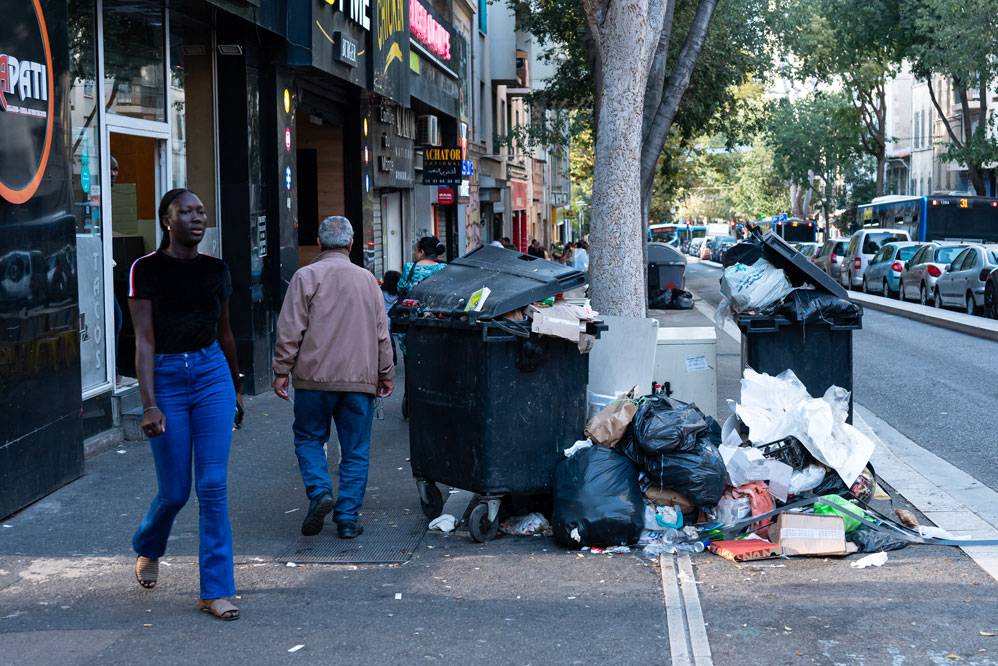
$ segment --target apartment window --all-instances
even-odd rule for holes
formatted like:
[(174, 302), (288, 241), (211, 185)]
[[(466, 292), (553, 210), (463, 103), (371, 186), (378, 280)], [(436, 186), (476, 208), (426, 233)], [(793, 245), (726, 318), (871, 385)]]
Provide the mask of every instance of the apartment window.
[(931, 195), (932, 191), (932, 176), (929, 176), (927, 180), (926, 190), (925, 194), (930, 195)]
[(919, 120), (920, 112), (915, 111), (912, 127), (912, 144), (914, 149), (919, 149)]

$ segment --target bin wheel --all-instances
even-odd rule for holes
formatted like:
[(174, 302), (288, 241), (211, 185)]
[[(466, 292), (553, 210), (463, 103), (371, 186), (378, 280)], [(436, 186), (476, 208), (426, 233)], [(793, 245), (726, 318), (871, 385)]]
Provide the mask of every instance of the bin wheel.
[(444, 500), (440, 489), (435, 483), (427, 482), (425, 485), (425, 492), (429, 502), (420, 501), (422, 510), (426, 518), (432, 521), (441, 515), (444, 507)]
[(476, 506), (472, 511), (469, 517), (469, 528), (472, 538), (479, 543), (486, 543), (496, 536), (498, 528), (498, 520), (493, 521), (489, 520), (488, 513), (488, 504), (482, 503)]

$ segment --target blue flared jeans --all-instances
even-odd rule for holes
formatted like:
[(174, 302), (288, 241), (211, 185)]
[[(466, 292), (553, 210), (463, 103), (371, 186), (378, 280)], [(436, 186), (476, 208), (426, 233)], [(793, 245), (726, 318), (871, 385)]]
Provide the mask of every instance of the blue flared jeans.
[(199, 505), (199, 555), (201, 599), (210, 599), (234, 596), (233, 550), (227, 503), (227, 470), (236, 401), (230, 369), (217, 342), (198, 351), (155, 355), (155, 402), (165, 416), (165, 433), (150, 439), (157, 476), (158, 492), (133, 538), (133, 547), (136, 553), (146, 558), (158, 558), (164, 555), (172, 526), (177, 515), (189, 498), (193, 474)]

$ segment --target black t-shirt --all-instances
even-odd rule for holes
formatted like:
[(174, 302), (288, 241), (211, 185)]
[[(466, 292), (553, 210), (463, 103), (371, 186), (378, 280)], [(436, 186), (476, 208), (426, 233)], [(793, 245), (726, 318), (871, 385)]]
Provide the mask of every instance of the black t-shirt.
[(228, 268), (222, 260), (202, 254), (191, 260), (176, 259), (160, 250), (134, 261), (130, 273), (129, 298), (151, 300), (156, 354), (171, 354), (199, 350), (212, 344), (217, 339), (217, 326), (222, 300), (227, 300), (231, 293), (231, 280)]

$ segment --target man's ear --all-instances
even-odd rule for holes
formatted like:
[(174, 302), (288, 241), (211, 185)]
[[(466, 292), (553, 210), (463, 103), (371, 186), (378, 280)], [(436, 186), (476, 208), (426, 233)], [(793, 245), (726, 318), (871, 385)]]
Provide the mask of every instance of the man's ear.
[(316, 245), (320, 246), (321, 249), (321, 242), (318, 236), (317, 235), (316, 241)]
[(352, 249), (354, 244), (354, 239), (351, 239), (350, 246), (349, 244), (348, 250), (348, 254), (352, 253)]

